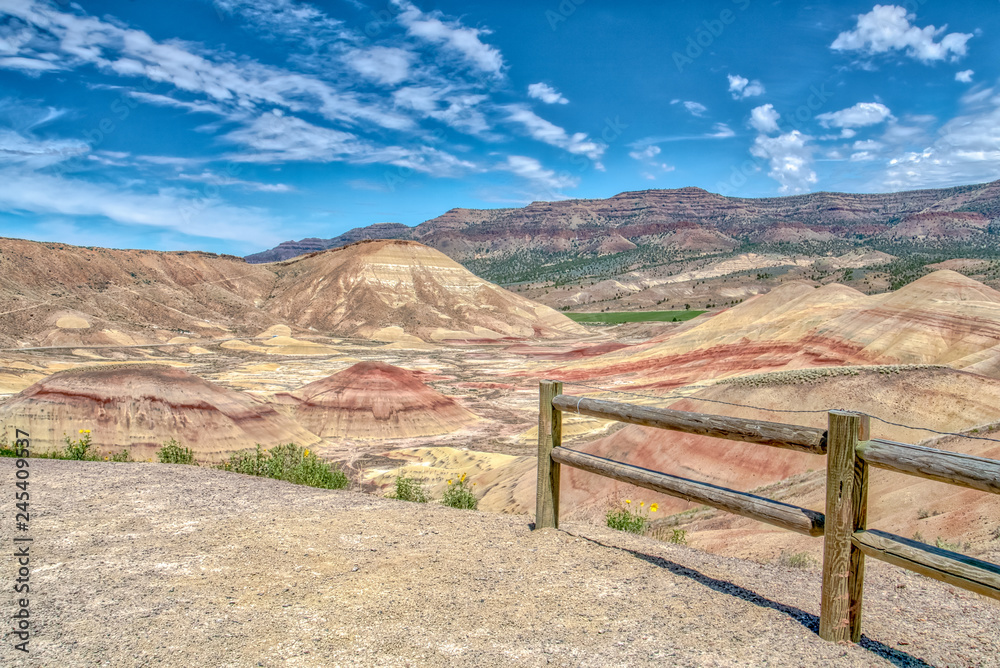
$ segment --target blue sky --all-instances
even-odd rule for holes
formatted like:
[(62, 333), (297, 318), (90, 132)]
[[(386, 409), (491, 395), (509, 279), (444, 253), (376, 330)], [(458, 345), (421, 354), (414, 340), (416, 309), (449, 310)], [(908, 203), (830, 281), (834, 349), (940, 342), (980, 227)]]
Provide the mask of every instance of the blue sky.
[(745, 0), (710, 2), (611, 2), (607, 0), (472, 2), (409, 0), (200, 0), (89, 2), (62, 0), (0, 0), (0, 235), (85, 245), (202, 250), (243, 254), (307, 236), (331, 237), (355, 226), (390, 221), (414, 225), (454, 207), (486, 208), (520, 206), (535, 200), (609, 196), (628, 190), (696, 186), (730, 195), (760, 197), (828, 190), (881, 192), (989, 181), (1000, 178), (1000, 8), (996, 1), (807, 4)]

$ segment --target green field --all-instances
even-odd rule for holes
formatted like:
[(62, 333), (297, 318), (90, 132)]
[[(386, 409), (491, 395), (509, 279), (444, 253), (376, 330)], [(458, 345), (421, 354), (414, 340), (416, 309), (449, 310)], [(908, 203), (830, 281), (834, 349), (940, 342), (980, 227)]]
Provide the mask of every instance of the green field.
[(564, 314), (575, 322), (589, 324), (597, 323), (602, 324), (617, 324), (637, 322), (662, 322), (683, 321), (691, 319), (705, 312), (700, 310), (682, 310), (680, 311), (648, 311), (626, 312), (582, 313), (568, 312)]

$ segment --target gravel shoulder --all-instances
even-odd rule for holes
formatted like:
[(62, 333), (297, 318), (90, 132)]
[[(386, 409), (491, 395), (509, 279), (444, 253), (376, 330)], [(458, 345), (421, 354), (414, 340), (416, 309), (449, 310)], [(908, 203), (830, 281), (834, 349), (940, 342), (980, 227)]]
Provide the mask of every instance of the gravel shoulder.
[[(1000, 606), (997, 602), (870, 560), (866, 579), (865, 638), (860, 645), (825, 643), (816, 635), (821, 573), (731, 559), (585, 524), (567, 523), (562, 530), (530, 531), (530, 517), (454, 510), (437, 505), (410, 504), (352, 492), (319, 490), (196, 467), (31, 460), (31, 654), (15, 651), (6, 623), (0, 647), (0, 666), (533, 666), (549, 664), (567, 666), (1000, 666)], [(0, 563), (3, 615), (12, 614), (14, 507), (14, 462), (1, 460), (0, 497), (6, 499), (0, 537), (4, 548)]]

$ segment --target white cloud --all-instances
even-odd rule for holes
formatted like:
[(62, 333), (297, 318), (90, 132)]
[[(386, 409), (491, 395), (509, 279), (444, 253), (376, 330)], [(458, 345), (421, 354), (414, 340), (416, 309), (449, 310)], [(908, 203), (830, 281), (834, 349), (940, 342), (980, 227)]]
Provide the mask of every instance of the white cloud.
[[(965, 95), (961, 100), (963, 113), (953, 118), (941, 127), (935, 140), (921, 149), (902, 152), (889, 161), (884, 186), (893, 189), (905, 189), (948, 186), (989, 181), (1000, 179), (1000, 90), (992, 87)], [(910, 125), (896, 130), (892, 139), (910, 144), (923, 138), (922, 126), (928, 119), (917, 116)]]
[(396, 85), (408, 78), (415, 54), (404, 49), (378, 46), (374, 46), (367, 49), (352, 49), (344, 56), (344, 60), (356, 71), (369, 79), (382, 84), (391, 85)]
[(693, 101), (685, 101), (678, 99), (673, 99), (670, 104), (682, 104), (686, 110), (694, 116), (699, 117), (703, 116), (707, 111), (707, 107), (699, 102)]
[(22, 165), (30, 169), (37, 169), (56, 164), (87, 153), (91, 150), (89, 144), (78, 140), (70, 139), (39, 139), (21, 134), (12, 130), (0, 128), (0, 166), (17, 164)]
[(735, 136), (735, 132), (725, 123), (716, 123), (713, 127), (713, 131), (706, 136), (710, 138), (726, 138)]
[[(649, 145), (642, 148), (637, 148), (629, 153), (630, 157), (649, 167), (665, 172), (673, 171), (675, 167), (659, 161), (658, 157), (661, 153), (660, 147), (655, 145)], [(642, 172), (644, 177), (650, 179), (654, 179), (657, 177), (649, 172)]]
[(271, 163), (303, 161), (308, 162), (347, 162), (353, 164), (389, 164), (437, 176), (452, 176), (478, 169), (475, 164), (435, 148), (424, 146), (413, 148), (398, 146), (380, 146), (350, 133), (314, 125), (296, 117), (286, 115), (264, 114), (252, 122), (225, 135), (224, 140), (244, 146), (250, 150), (228, 156), (238, 162)]
[(733, 75), (728, 75), (729, 86), (728, 90), (732, 95), (733, 99), (744, 99), (750, 97), (759, 96), (765, 93), (765, 89), (762, 83), (758, 80), (750, 80), (739, 75)]
[(547, 104), (566, 104), (570, 101), (554, 88), (544, 83), (540, 82), (528, 85), (528, 94), (530, 98), (538, 99)]
[(225, 174), (220, 174), (206, 170), (198, 174), (179, 174), (174, 177), (179, 180), (204, 183), (215, 186), (236, 187), (251, 191), (275, 193), (287, 193), (296, 190), (284, 183), (266, 183), (241, 179)]
[(759, 134), (751, 148), (751, 154), (759, 158), (768, 160), (770, 169), (767, 175), (780, 183), (779, 192), (785, 194), (795, 194), (809, 191), (811, 186), (817, 182), (817, 177), (812, 168), (812, 146), (808, 143), (811, 137), (804, 135), (797, 130), (774, 137)]
[(401, 10), (397, 17), (398, 21), (406, 28), (409, 35), (443, 47), (458, 54), (467, 62), (484, 72), (499, 76), (504, 64), (502, 55), (498, 49), (482, 42), (480, 36), (491, 34), (489, 30), (465, 27), (457, 20), (444, 21), (440, 12), (425, 13), (407, 0), (392, 0), (394, 6)]
[(508, 114), (507, 120), (522, 125), (531, 137), (537, 140), (563, 149), (573, 154), (585, 155), (592, 160), (598, 160), (607, 148), (605, 144), (592, 140), (584, 133), (575, 133), (571, 135), (564, 129), (536, 115), (533, 111), (522, 105), (513, 104), (503, 107)]
[(821, 114), (816, 117), (823, 127), (852, 128), (870, 126), (892, 118), (889, 108), (878, 102), (863, 102), (839, 111)]
[(959, 82), (966, 83), (971, 83), (974, 70), (969, 69), (967, 70), (960, 71), (955, 74), (955, 80)]
[(860, 140), (853, 143), (852, 149), (858, 151), (864, 151), (879, 150), (884, 146), (881, 142), (874, 140), (866, 140), (862, 141)]
[(397, 107), (413, 110), (425, 117), (440, 121), (455, 129), (468, 134), (486, 136), (491, 129), (482, 109), (488, 98), (484, 95), (454, 92), (449, 88), (440, 88), (436, 86), (425, 85), (403, 87), (393, 92), (393, 99)]
[(164, 229), (204, 237), (270, 244), (280, 241), (274, 232), (275, 221), (258, 209), (231, 206), (212, 198), (199, 198), (196, 193), (167, 189), (152, 193), (141, 193), (76, 179), (38, 173), (21, 174), (5, 172), (0, 177), (0, 206), (5, 210), (40, 214), (99, 217), (123, 224)]
[(779, 128), (777, 122), (780, 117), (779, 113), (775, 111), (772, 104), (767, 104), (753, 108), (751, 114), (750, 125), (760, 133), (768, 134), (778, 132)]
[[(956, 61), (967, 53), (967, 40), (974, 36), (970, 33), (951, 33), (943, 35), (947, 27), (935, 28), (932, 24), (921, 29), (911, 24), (916, 15), (907, 13), (906, 8), (894, 5), (875, 5), (871, 12), (858, 16), (856, 28), (840, 33), (831, 46), (832, 50), (847, 51), (858, 51), (870, 56), (894, 50), (903, 51), (907, 56), (925, 63), (948, 59)], [(941, 35), (940, 41), (934, 40)]]
[(558, 174), (552, 170), (544, 168), (538, 160), (527, 156), (509, 155), (504, 163), (499, 164), (496, 168), (504, 171), (508, 171), (531, 181), (537, 185), (550, 190), (557, 190), (575, 187), (578, 183), (578, 179), (567, 175)]

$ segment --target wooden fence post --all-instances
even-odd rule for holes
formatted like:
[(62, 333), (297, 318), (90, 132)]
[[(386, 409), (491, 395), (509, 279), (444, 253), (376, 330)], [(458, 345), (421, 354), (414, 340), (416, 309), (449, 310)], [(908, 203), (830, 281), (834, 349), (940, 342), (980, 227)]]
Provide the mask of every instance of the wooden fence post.
[(829, 411), (828, 416), (827, 449), (827, 490), (824, 537), (824, 550), (819, 637), (829, 641), (845, 641), (851, 639), (851, 598), (850, 594), (852, 538), (855, 518), (852, 502), (854, 498), (855, 452), (861, 428), (862, 416), (844, 411)]
[(539, 395), (538, 451), (535, 528), (558, 528), (559, 502), (560, 464), (551, 460), (552, 449), (561, 446), (562, 412), (552, 407), (552, 399), (562, 393), (563, 383), (545, 380), (540, 382)]
[[(862, 612), (865, 560), (863, 552), (852, 542), (850, 552), (849, 597), (850, 621), (850, 640), (856, 644), (860, 641), (862, 633)], [(853, 532), (865, 530), (867, 526), (868, 484), (868, 463), (855, 455), (853, 459), (853, 483), (852, 496)], [(869, 415), (861, 415), (858, 437), (858, 441), (867, 441), (871, 439)]]

